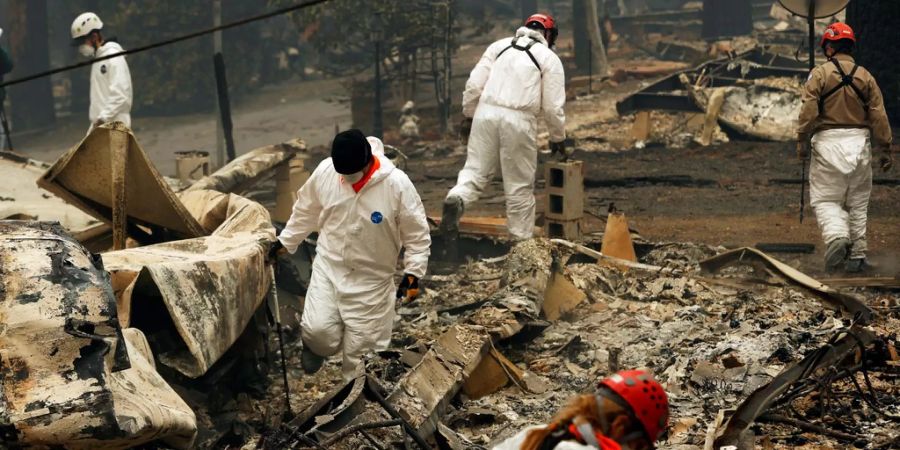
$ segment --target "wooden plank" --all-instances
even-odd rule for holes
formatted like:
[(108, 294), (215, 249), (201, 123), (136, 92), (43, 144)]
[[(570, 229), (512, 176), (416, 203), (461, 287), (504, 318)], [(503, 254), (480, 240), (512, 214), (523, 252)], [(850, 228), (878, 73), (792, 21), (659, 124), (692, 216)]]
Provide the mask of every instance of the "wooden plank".
[[(461, 234), (496, 237), (506, 237), (508, 233), (507, 226), (507, 222), (505, 217), (464, 217), (460, 220), (459, 229)], [(439, 226), (441, 221), (440, 216), (430, 216), (429, 221)], [(535, 236), (543, 236), (543, 230), (539, 227), (535, 227), (534, 232)]]
[(631, 132), (632, 138), (637, 141), (646, 141), (649, 137), (651, 133), (651, 128), (652, 126), (650, 118), (650, 111), (640, 111), (635, 114), (635, 118)]

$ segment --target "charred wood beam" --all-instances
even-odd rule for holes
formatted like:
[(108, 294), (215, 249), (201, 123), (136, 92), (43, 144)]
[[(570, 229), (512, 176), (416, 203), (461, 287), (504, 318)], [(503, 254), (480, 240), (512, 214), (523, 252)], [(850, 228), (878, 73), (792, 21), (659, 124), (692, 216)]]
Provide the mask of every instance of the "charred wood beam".
[(687, 94), (669, 93), (638, 92), (618, 103), (616, 107), (619, 114), (624, 115), (630, 114), (638, 111), (657, 110), (674, 111), (693, 112), (698, 113), (702, 112), (690, 98)]

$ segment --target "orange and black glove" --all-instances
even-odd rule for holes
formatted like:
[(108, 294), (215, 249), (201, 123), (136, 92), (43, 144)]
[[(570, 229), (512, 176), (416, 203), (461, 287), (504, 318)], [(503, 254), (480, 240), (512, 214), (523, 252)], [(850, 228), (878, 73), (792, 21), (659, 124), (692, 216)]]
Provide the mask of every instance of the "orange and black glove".
[(270, 247), (266, 258), (266, 262), (271, 263), (275, 262), (279, 256), (287, 253), (287, 250), (280, 241), (281, 240), (276, 240)]
[(401, 299), (402, 303), (410, 303), (418, 297), (419, 293), (419, 278), (408, 273), (403, 275), (401, 282), (398, 287), (396, 294), (397, 299)]

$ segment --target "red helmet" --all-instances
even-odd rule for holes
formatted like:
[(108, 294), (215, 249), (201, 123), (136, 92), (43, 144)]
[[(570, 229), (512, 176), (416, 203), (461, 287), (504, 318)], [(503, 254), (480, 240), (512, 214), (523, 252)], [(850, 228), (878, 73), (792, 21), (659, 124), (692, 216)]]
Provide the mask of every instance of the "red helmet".
[(558, 30), (554, 18), (548, 14), (537, 13), (529, 17), (525, 22), (525, 26), (531, 28), (531, 24), (538, 24), (549, 33), (545, 35), (547, 38), (549, 47), (554, 47), (558, 34)]
[(649, 373), (639, 370), (631, 370), (627, 371), (621, 371), (601, 381), (599, 386), (606, 386), (627, 402), (636, 418), (641, 422), (648, 437), (654, 442), (659, 439), (667, 427), (669, 416), (669, 405), (667, 395), (662, 387)]
[(824, 47), (825, 43), (828, 41), (838, 41), (844, 39), (848, 39), (855, 43), (856, 43), (855, 33), (849, 25), (840, 22), (836, 22), (828, 26), (825, 31), (820, 45)]

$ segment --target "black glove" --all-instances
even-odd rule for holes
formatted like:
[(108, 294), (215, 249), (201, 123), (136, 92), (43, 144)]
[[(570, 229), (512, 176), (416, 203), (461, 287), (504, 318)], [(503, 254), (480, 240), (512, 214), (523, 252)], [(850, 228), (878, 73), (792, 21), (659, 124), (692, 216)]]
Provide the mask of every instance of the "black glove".
[(552, 154), (557, 154), (557, 153), (561, 156), (566, 156), (566, 146), (564, 140), (559, 142), (550, 142), (549, 146)]
[(267, 262), (272, 262), (276, 261), (278, 256), (287, 252), (280, 240), (276, 240), (270, 247), (266, 259)]
[(408, 303), (414, 300), (419, 294), (419, 278), (413, 275), (406, 273), (403, 277), (397, 289), (396, 296), (399, 299), (403, 299), (402, 303)]
[(460, 135), (463, 140), (468, 141), (471, 131), (473, 122), (473, 118), (464, 118), (461, 122), (459, 128)]

